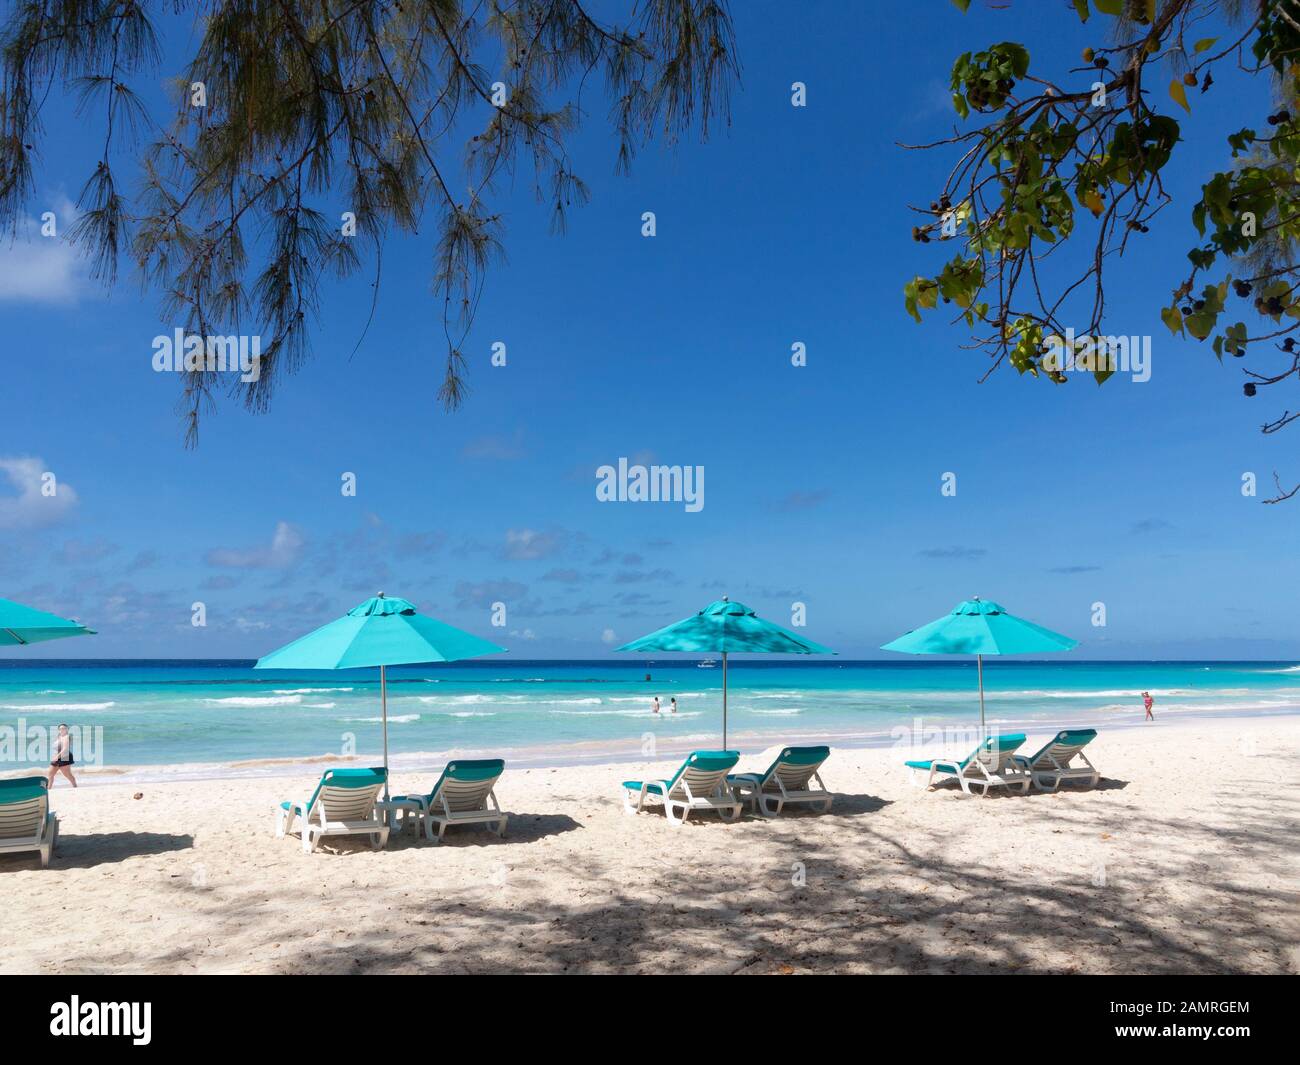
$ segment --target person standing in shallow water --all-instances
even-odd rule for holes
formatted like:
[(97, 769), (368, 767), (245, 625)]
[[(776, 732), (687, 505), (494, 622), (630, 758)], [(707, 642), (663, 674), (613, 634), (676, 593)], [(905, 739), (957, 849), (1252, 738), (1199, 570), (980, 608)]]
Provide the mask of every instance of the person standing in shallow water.
[(675, 697), (671, 697), (671, 703), (670, 707), (671, 713), (677, 713), (677, 701)]
[(652, 709), (654, 714), (660, 713), (660, 701), (658, 696), (655, 696), (653, 699)]
[(71, 739), (67, 724), (59, 724), (58, 729), (58, 737), (55, 744), (54, 757), (50, 765), (47, 781), (47, 789), (52, 788), (55, 776), (58, 772), (62, 772), (76, 789), (77, 783), (72, 772), (74, 760), (71, 748)]
[(1153, 698), (1148, 691), (1144, 691), (1142, 695), (1145, 711), (1145, 720), (1154, 721), (1153, 708)]

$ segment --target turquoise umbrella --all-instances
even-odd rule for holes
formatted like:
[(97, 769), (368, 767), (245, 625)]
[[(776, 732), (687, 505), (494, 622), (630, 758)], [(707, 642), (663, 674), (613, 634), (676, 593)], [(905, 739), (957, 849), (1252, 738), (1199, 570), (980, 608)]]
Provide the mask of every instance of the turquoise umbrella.
[(835, 652), (761, 618), (749, 607), (725, 598), (710, 604), (694, 615), (619, 647), (616, 651), (721, 653), (723, 670), (723, 748), (726, 748), (727, 724), (727, 669), (729, 653), (835, 654)]
[(386, 668), (390, 666), (459, 660), (506, 651), (501, 647), (435, 619), (419, 614), (413, 604), (404, 599), (386, 597), (382, 592), (335, 620), (258, 660), (255, 669), (346, 669), (378, 666), (380, 671), (385, 779), (388, 767), (388, 740), (386, 698)]
[(912, 654), (976, 654), (979, 683), (981, 734), (985, 731), (984, 689), (982, 675), (982, 659), (984, 655), (1022, 654), (1067, 651), (1077, 646), (1078, 641), (1008, 613), (999, 604), (976, 597), (958, 604), (949, 614), (883, 645), (882, 649)]
[(94, 631), (76, 622), (5, 599), (0, 599), (0, 646), (23, 645), (55, 639), (81, 635), (94, 635)]

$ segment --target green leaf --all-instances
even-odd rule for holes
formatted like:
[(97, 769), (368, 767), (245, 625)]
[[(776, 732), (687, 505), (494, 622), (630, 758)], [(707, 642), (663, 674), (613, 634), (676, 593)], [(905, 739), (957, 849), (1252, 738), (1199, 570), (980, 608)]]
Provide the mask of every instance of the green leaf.
[(952, 0), (955, 6), (960, 9), (964, 14), (969, 8), (971, 0)]
[(1187, 100), (1185, 87), (1181, 79), (1175, 79), (1171, 82), (1169, 92), (1173, 100), (1179, 104), (1190, 114), (1190, 107)]
[(1088, 0), (1074, 0), (1074, 6), (1079, 17), (1082, 22), (1086, 23), (1090, 16), (1090, 12)]
[(1201, 39), (1194, 44), (1194, 53), (1198, 54), (1207, 50), (1217, 42), (1217, 37)]
[(1217, 314), (1212, 312), (1208, 308), (1186, 317), (1184, 321), (1188, 333), (1198, 340), (1205, 340), (1213, 330), (1217, 319)]
[(1119, 16), (1122, 12), (1124, 0), (1093, 0), (1098, 11), (1104, 14)]
[(1171, 306), (1161, 310), (1161, 316), (1162, 320), (1174, 335), (1184, 334), (1183, 320), (1181, 312), (1179, 308), (1175, 306)]

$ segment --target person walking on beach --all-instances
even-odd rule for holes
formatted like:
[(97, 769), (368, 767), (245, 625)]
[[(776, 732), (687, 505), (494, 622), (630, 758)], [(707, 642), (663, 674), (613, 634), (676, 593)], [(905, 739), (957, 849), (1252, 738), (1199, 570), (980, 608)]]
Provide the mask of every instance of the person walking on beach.
[(675, 697), (672, 697), (670, 707), (671, 713), (675, 714), (677, 711), (677, 701)]
[(660, 714), (660, 698), (656, 695), (653, 699), (653, 714)]
[(72, 772), (74, 761), (71, 746), (71, 738), (67, 724), (59, 724), (58, 729), (58, 737), (55, 744), (54, 757), (50, 765), (47, 782), (47, 789), (52, 788), (56, 774), (61, 771), (76, 789), (77, 783)]
[(1152, 710), (1154, 701), (1149, 691), (1144, 691), (1142, 695), (1145, 711), (1145, 720), (1154, 721), (1154, 716)]

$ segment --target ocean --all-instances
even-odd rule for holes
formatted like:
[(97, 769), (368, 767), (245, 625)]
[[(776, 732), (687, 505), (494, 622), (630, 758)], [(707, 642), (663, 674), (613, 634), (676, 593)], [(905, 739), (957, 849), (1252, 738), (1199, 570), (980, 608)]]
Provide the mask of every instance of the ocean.
[[(71, 725), (78, 768), (85, 782), (190, 778), (308, 772), (310, 765), (346, 755), (363, 764), (379, 764), (382, 750), (378, 670), (257, 672), (246, 661), (43, 661), (6, 656), (0, 660), (0, 776), (47, 766), (49, 730), (61, 722)], [(393, 771), (436, 769), (451, 757), (502, 756), (512, 765), (544, 766), (676, 756), (695, 747), (717, 747), (721, 738), (721, 668), (699, 668), (695, 659), (475, 662), (389, 669), (389, 741)], [(919, 730), (940, 729), (966, 739), (979, 723), (975, 663), (955, 660), (841, 662), (740, 659), (729, 664), (728, 746), (753, 754), (775, 744), (817, 742), (854, 746), (891, 744)], [(1246, 717), (1300, 712), (1300, 665), (1287, 662), (1058, 662), (997, 659), (985, 662), (986, 712), (990, 727), (1047, 733), (1063, 726), (1127, 727), (1142, 723), (1142, 690), (1153, 693), (1156, 716)], [(657, 694), (665, 709), (656, 717), (650, 703)], [(679, 713), (666, 712), (675, 695)]]

